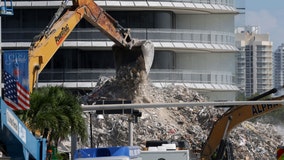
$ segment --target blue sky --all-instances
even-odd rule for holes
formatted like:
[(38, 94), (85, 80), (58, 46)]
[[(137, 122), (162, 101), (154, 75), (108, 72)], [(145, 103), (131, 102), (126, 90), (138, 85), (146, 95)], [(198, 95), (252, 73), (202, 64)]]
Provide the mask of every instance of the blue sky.
[(245, 16), (245, 24), (247, 25), (256, 26), (260, 26), (261, 28), (261, 33), (269, 33), (270, 35), (270, 40), (273, 41), (273, 48), (275, 49), (282, 43), (284, 43), (284, 0), (244, 0), (245, 2), (246, 13)]

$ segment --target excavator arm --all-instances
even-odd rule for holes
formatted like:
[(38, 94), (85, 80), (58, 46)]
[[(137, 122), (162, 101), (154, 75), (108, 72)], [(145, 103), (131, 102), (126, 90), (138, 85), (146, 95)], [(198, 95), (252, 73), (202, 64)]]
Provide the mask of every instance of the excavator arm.
[[(114, 19), (101, 8), (92, 0), (73, 0), (73, 6), (61, 15), (67, 5), (68, 0), (65, 0), (60, 7), (48, 26), (38, 35), (34, 39), (29, 49), (29, 88), (31, 93), (37, 81), (38, 75), (44, 68), (56, 52), (76, 26), (80, 22), (82, 18), (86, 19), (91, 24), (102, 32), (118, 46), (131, 52), (132, 47), (136, 46), (137, 47), (143, 46), (144, 42), (139, 42), (131, 38), (130, 31), (131, 30), (122, 28), (115, 19)], [(141, 55), (151, 57), (146, 68), (150, 68), (152, 64), (154, 49), (153, 45), (147, 41), (147, 44), (150, 48), (148, 53), (143, 52)]]
[(44, 68), (68, 36), (75, 27), (83, 17), (84, 11), (83, 7), (74, 11), (67, 11), (50, 29), (50, 30), (42, 35), (39, 35), (39, 40), (33, 42), (29, 49), (29, 84), (30, 92), (32, 92), (38, 77), (38, 75)]
[(76, 7), (74, 8), (80, 12), (77, 12), (85, 18), (88, 22), (97, 28), (106, 35), (113, 41), (118, 45), (131, 48), (134, 42), (130, 34), (130, 30), (129, 29), (125, 29), (114, 19), (108, 14), (92, 0), (73, 0), (73, 7)]
[[(203, 147), (201, 154), (201, 159), (203, 160), (207, 160), (211, 159), (211, 157), (216, 150), (222, 140), (224, 133), (226, 134), (230, 132), (234, 127), (243, 122), (250, 119), (261, 116), (275, 110), (280, 109), (284, 105), (281, 103), (277, 104), (270, 104), (252, 105), (234, 106), (232, 107), (223, 114), (214, 124), (208, 137), (206, 142)], [(276, 100), (283, 100), (284, 96), (279, 97), (270, 99), (271, 101)], [(275, 91), (275, 88), (270, 91)], [(256, 100), (255, 98), (251, 100)]]

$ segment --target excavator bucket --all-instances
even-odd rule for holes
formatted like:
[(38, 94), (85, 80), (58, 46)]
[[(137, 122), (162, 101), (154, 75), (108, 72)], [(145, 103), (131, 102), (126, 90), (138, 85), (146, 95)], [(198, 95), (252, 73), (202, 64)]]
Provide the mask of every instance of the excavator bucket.
[(154, 46), (152, 42), (148, 40), (142, 41), (140, 41), (136, 40), (130, 48), (121, 46), (115, 44), (112, 48), (114, 55), (115, 63), (116, 73), (121, 69), (124, 67), (128, 67), (129, 68), (133, 71), (141, 73), (143, 71), (145, 71), (147, 75), (149, 74), (151, 66), (152, 66), (154, 55)]

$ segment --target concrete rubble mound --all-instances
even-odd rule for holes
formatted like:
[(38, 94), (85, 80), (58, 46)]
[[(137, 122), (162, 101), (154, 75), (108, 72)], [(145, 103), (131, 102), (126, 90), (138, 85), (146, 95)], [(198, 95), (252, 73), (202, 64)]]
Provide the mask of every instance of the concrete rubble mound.
[[(184, 107), (154, 108), (140, 109), (143, 116), (139, 118), (138, 122), (134, 124), (134, 145), (139, 145), (141, 149), (145, 148), (146, 141), (153, 140), (164, 140), (168, 141), (181, 140), (185, 140), (190, 144), (189, 149), (193, 151), (201, 151), (203, 142), (205, 142), (213, 124), (226, 110), (220, 108), (196, 106), (194, 107)], [(207, 100), (195, 91), (189, 89), (182, 85), (168, 85), (164, 87), (156, 87), (147, 80), (139, 78), (135, 73), (131, 73), (127, 77), (113, 78), (101, 77), (97, 85), (92, 92), (83, 98), (86, 104), (93, 104), (100, 100), (130, 100), (134, 103), (166, 103), (189, 102), (204, 102)], [(229, 139), (233, 146), (233, 154), (235, 159), (275, 159), (276, 147), (283, 144), (283, 138), (274, 125), (257, 122), (246, 121), (242, 123), (230, 132)], [(94, 115), (92, 120), (93, 126), (93, 141), (92, 143), (94, 147), (123, 146), (128, 144), (128, 121), (131, 116), (127, 115), (108, 114), (110, 115), (104, 115), (104, 119), (97, 119)], [(125, 78), (132, 82), (126, 82)]]

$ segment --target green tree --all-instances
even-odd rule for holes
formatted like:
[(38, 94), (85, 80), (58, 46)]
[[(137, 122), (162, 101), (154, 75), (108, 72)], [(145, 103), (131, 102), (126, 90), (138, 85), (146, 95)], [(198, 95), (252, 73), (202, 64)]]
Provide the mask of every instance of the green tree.
[(62, 87), (57, 86), (53, 87), (51, 86), (36, 89), (32, 92), (30, 99), (30, 109), (22, 112), (20, 116), (24, 123), (30, 128), (32, 132), (39, 132), (42, 136), (47, 128), (49, 131), (49, 136), (48, 140), (52, 143), (57, 147), (60, 140), (66, 139), (71, 133), (77, 134), (81, 139), (82, 143), (85, 143), (87, 138), (87, 129), (84, 118), (82, 116), (83, 113), (78, 100), (71, 92), (66, 89)]

